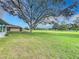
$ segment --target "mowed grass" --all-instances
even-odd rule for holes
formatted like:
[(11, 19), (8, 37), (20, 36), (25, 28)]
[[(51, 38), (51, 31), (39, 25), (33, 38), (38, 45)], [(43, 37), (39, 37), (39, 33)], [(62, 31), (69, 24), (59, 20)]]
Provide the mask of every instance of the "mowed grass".
[(0, 41), (0, 59), (79, 59), (79, 32), (75, 32), (61, 31), (47, 31), (39, 30), (41, 31), (36, 30), (38, 31), (33, 31), (33, 32), (32, 34), (25, 32), (19, 32), (21, 33), (17, 32), (12, 32), (8, 34), (9, 35), (4, 38), (1, 38)]

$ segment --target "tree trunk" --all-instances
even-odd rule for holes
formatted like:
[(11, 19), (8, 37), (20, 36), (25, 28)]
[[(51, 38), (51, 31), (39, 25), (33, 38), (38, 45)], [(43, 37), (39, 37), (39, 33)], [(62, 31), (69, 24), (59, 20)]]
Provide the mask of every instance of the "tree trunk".
[(29, 26), (29, 30), (31, 34), (32, 32), (32, 21), (30, 21)]
[(31, 25), (29, 31), (30, 29), (30, 33), (31, 33), (33, 32), (31, 31), (36, 29), (36, 27), (32, 25), (32, 27)]
[(32, 24), (32, 22), (30, 22), (29, 27), (30, 33), (32, 33), (32, 30), (35, 30), (37, 25), (36, 24)]
[(30, 33), (32, 33), (32, 28), (30, 27), (29, 31), (30, 29)]

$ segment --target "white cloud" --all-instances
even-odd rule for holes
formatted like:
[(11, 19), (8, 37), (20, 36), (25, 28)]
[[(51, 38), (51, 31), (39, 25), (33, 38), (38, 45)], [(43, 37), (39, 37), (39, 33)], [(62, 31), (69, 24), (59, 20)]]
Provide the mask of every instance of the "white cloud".
[(71, 17), (72, 20), (76, 20), (77, 17), (79, 17), (79, 14), (76, 14), (78, 15), (73, 15), (75, 16)]

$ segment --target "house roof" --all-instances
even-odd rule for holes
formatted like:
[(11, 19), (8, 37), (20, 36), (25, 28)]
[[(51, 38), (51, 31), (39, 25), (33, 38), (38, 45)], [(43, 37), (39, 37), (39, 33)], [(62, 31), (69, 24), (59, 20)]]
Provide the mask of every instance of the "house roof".
[(10, 24), (5, 21), (1, 19), (0, 20), (0, 25), (6, 25), (8, 27), (18, 28), (22, 28), (19, 26)]
[(5, 26), (8, 26), (6, 27), (13, 28), (22, 28), (19, 26), (10, 24)]
[(7, 25), (8, 25), (8, 23), (1, 19), (0, 20), (0, 25), (4, 25), (2, 24)]

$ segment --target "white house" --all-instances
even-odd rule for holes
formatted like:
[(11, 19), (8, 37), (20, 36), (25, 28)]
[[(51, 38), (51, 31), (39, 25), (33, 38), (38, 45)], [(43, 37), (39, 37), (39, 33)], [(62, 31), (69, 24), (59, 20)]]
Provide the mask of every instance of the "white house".
[(9, 24), (3, 20), (1, 18), (0, 20), (0, 37), (4, 37), (7, 32), (16, 31), (17, 32), (22, 31), (22, 28), (19, 26), (14, 25), (10, 24)]
[(6, 25), (7, 23), (1, 19), (0, 20), (0, 38), (5, 36), (6, 32), (7, 34), (7, 29)]

